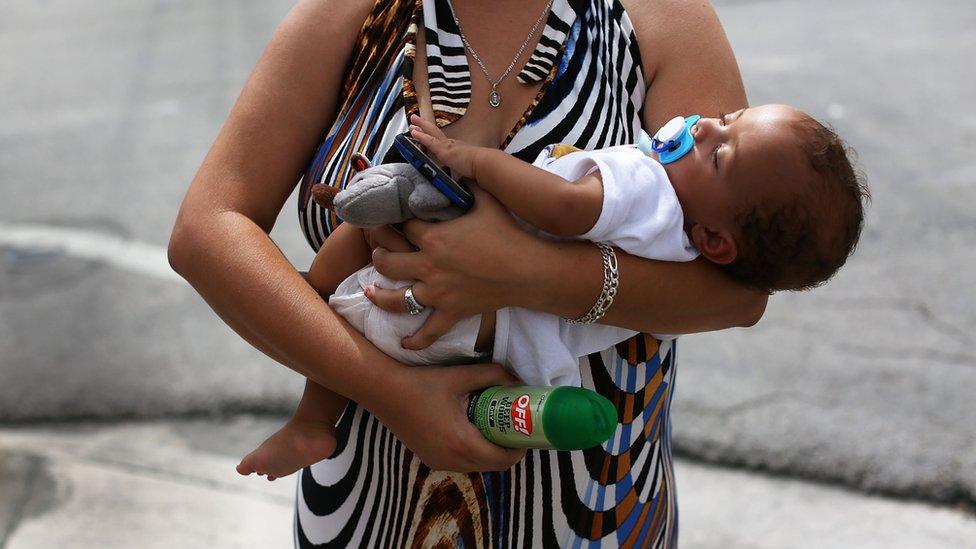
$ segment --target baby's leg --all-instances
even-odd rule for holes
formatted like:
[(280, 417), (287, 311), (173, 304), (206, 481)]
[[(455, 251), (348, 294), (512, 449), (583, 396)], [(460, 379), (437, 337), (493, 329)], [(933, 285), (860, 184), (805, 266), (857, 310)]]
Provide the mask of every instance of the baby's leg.
[(329, 238), (323, 243), (310, 266), (307, 278), (308, 282), (321, 296), (326, 297), (332, 294), (343, 280), (371, 262), (371, 251), (363, 230), (347, 223), (343, 223), (335, 229)]
[[(347, 402), (345, 398), (307, 379), (306, 386), (299, 406), (288, 423), (245, 457), (237, 467), (237, 471), (244, 476), (253, 473), (266, 476), (269, 480), (288, 475), (303, 467), (314, 463), (329, 456), (335, 448), (334, 426)], [(337, 228), (321, 247), (310, 268), (307, 279), (320, 295), (325, 297), (333, 293), (344, 279), (369, 263), (371, 251), (364, 237), (362, 230), (345, 223)]]
[(336, 444), (334, 427), (348, 399), (306, 379), (306, 387), (300, 403), (293, 416), (288, 423), (267, 439), (256, 449), (246, 456), (237, 467), (237, 471), (244, 476), (253, 473), (267, 476), (268, 480), (289, 475), (302, 468), (327, 458), (334, 451)]

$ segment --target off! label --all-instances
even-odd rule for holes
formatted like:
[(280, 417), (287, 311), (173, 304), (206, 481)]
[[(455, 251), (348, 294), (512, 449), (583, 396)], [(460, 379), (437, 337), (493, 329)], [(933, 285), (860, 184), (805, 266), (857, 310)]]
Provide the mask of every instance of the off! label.
[(540, 388), (537, 393), (532, 391), (509, 394), (494, 395), (493, 401), (489, 406), (489, 429), (488, 439), (505, 446), (516, 447), (543, 447), (548, 444), (541, 421), (548, 390), (552, 388)]
[(511, 418), (514, 429), (518, 432), (526, 436), (531, 436), (533, 427), (532, 422), (532, 414), (530, 406), (531, 402), (531, 397), (527, 394), (523, 394), (516, 398), (511, 407)]

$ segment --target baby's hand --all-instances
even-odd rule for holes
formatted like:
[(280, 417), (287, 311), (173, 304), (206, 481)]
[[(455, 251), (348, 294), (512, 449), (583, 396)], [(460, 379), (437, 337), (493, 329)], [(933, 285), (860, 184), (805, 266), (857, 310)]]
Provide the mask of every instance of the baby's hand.
[(412, 115), (410, 119), (410, 128), (411, 136), (422, 145), (442, 164), (450, 168), (455, 177), (475, 178), (474, 169), (475, 158), (478, 147), (473, 146), (457, 140), (448, 138), (435, 124), (423, 119), (416, 115)]

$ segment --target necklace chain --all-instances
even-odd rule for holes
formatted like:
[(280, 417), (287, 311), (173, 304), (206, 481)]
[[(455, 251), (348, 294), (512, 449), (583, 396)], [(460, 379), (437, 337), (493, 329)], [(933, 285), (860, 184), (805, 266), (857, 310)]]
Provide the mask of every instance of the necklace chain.
[(463, 44), (470, 53), (480, 68), (488, 82), (492, 85), (492, 90), (489, 96), (489, 102), (491, 106), (496, 108), (500, 105), (501, 97), (497, 90), (497, 86), (509, 75), (524, 52), (530, 40), (536, 33), (541, 23), (550, 10), (554, 0), (549, 0), (515, 55), (508, 67), (497, 80), (493, 81), (484, 63), (475, 51), (467, 39), (464, 33), (451, 0), (447, 0), (450, 8), (453, 19), (458, 29)]

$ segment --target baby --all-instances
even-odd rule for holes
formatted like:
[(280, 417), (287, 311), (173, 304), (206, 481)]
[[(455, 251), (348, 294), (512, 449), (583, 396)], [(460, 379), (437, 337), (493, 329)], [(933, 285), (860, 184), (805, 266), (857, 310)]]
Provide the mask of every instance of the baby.
[[(609, 244), (636, 256), (669, 261), (691, 261), (701, 254), (740, 283), (765, 292), (808, 289), (824, 283), (846, 262), (860, 235), (867, 192), (848, 160), (845, 146), (834, 133), (806, 114), (786, 105), (763, 105), (712, 118), (702, 118), (689, 129), (694, 147), (678, 160), (664, 164), (631, 145), (584, 152), (562, 145), (548, 146), (531, 165), (496, 149), (473, 146), (446, 137), (436, 125), (413, 115), (410, 134), (457, 177), (471, 178), (508, 208), (525, 227), (553, 238), (576, 238)], [(415, 364), (467, 363), (489, 358), (510, 368), (528, 385), (579, 385), (578, 358), (629, 338), (638, 332), (599, 324), (579, 325), (549, 314), (511, 307), (464, 320), (427, 349), (413, 352), (400, 347), (401, 338), (414, 334), (431, 311), (413, 315), (388, 313), (372, 304), (366, 295), (375, 287), (398, 288), (411, 283), (386, 279), (369, 265), (349, 276), (327, 241), (311, 266), (308, 280), (324, 296), (330, 295), (329, 304), (384, 352), (404, 362)], [(300, 404), (291, 421), (241, 461), (237, 471), (244, 475), (256, 472), (274, 480), (327, 457), (335, 448), (333, 429), (345, 399), (309, 381)], [(346, 222), (336, 230), (359, 231)]]

